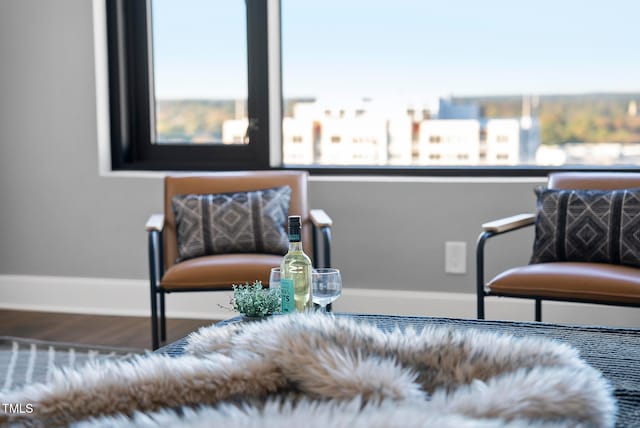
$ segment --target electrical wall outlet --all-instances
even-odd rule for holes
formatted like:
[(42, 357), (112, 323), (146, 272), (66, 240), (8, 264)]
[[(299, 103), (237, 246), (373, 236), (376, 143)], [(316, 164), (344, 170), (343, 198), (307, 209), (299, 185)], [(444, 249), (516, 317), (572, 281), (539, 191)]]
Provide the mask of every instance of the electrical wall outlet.
[(449, 241), (445, 243), (445, 272), (455, 274), (466, 274), (466, 242), (457, 242)]

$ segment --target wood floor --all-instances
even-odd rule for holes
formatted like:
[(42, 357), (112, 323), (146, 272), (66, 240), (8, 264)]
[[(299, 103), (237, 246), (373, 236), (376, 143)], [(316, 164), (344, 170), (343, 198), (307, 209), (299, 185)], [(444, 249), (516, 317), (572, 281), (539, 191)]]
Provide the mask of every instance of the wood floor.
[[(11, 336), (96, 345), (115, 346), (142, 349), (151, 349), (150, 328), (150, 320), (146, 317), (134, 317), (91, 315), (4, 310), (0, 310), (0, 336)], [(167, 319), (167, 326), (168, 344), (203, 326), (212, 324), (217, 320), (174, 319)]]

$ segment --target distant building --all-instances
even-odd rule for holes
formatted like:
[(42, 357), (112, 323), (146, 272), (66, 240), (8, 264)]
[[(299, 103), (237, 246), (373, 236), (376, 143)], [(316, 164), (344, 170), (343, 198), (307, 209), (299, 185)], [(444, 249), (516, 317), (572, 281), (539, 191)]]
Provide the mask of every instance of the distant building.
[(247, 142), (245, 140), (247, 135), (248, 119), (246, 118), (241, 119), (225, 120), (222, 125), (222, 140), (224, 144), (243, 144)]
[(517, 165), (520, 161), (520, 145), (521, 141), (520, 136), (521, 128), (519, 119), (490, 119), (486, 121), (486, 134), (484, 163), (491, 165)]
[(565, 165), (567, 157), (563, 149), (558, 145), (540, 145), (536, 152), (535, 163), (538, 165), (545, 165), (556, 166)]
[(344, 117), (325, 117), (320, 122), (321, 133), (320, 140), (320, 163), (329, 164), (387, 164), (387, 139), (386, 122), (378, 118), (374, 118), (364, 115), (357, 117), (352, 116)]
[(283, 141), (284, 153), (283, 162), (286, 164), (313, 164), (315, 159), (314, 152), (314, 131), (313, 122), (307, 118), (295, 118), (285, 117), (283, 120)]
[(555, 145), (543, 145), (539, 147), (536, 157), (537, 162), (541, 165), (582, 165), (586, 164), (606, 166), (615, 165), (624, 165), (635, 166), (640, 163), (640, 146), (635, 143), (600, 142), (596, 143), (582, 142), (571, 142)]
[(474, 119), (479, 120), (481, 117), (481, 113), (480, 106), (474, 103), (466, 103), (462, 104), (458, 103), (454, 103), (450, 100), (445, 98), (440, 98), (437, 118), (445, 120), (470, 119)]
[(431, 164), (442, 165), (473, 165), (478, 164), (480, 151), (480, 122), (475, 119), (464, 119), (460, 120), (454, 119), (434, 119), (420, 122), (419, 151), (419, 163), (425, 165)]
[(306, 102), (296, 103), (293, 109), (293, 117), (283, 119), (283, 147), (285, 163), (302, 164), (312, 163), (346, 165), (355, 164), (386, 164), (388, 159), (388, 149), (389, 141), (387, 129), (389, 121), (382, 115), (378, 115), (367, 101), (350, 105), (330, 105), (319, 102)]
[[(534, 162), (539, 144), (539, 125), (531, 98), (524, 98), (521, 118), (483, 118), (479, 105), (454, 103), (446, 99), (439, 100), (437, 115), (425, 108), (380, 106), (366, 99), (352, 104), (340, 104), (311, 101), (297, 102), (292, 106), (292, 117), (285, 117), (282, 124), (283, 148), (283, 160), (285, 164), (388, 165), (512, 165)], [(244, 142), (247, 124), (246, 119), (225, 121), (223, 125), (223, 141), (230, 143)]]
[(407, 113), (399, 112), (390, 117), (387, 123), (388, 151), (388, 163), (398, 165), (410, 165), (413, 161), (413, 153), (414, 137), (416, 140), (418, 135), (414, 136), (413, 118)]

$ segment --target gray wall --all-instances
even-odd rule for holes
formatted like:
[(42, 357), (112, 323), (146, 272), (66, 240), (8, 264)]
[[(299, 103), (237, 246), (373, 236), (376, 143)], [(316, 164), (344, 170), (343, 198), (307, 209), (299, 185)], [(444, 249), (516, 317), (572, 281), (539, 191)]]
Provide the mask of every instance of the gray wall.
[[(147, 276), (146, 239), (143, 227), (148, 215), (161, 210), (162, 183), (160, 178), (104, 177), (99, 174), (98, 162), (92, 4), (90, 0), (0, 0), (0, 274), (68, 276), (141, 279)], [(311, 205), (326, 210), (334, 219), (334, 264), (343, 270), (346, 284), (356, 287), (469, 292), (473, 290), (473, 247), (482, 222), (503, 216), (533, 210), (533, 183), (442, 180), (415, 182), (393, 182), (381, 178), (367, 182), (314, 180), (310, 186)], [(490, 250), (501, 262), (491, 264), (490, 272), (512, 264), (526, 261), (531, 243), (532, 232), (517, 232), (515, 237), (501, 239), (503, 245), (491, 244)], [(466, 241), (468, 246), (468, 274), (447, 276), (444, 271), (444, 244), (446, 240)]]

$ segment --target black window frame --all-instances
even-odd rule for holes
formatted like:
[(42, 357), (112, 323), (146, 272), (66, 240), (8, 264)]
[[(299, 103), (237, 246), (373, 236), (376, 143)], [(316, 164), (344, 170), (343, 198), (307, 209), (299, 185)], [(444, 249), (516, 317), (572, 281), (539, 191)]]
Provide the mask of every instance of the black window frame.
[[(344, 165), (286, 165), (272, 166), (270, 159), (270, 126), (282, 126), (270, 123), (269, 64), (269, 35), (267, 3), (278, 8), (276, 13), (280, 16), (280, 1), (258, 0), (246, 0), (248, 93), (247, 108), (250, 125), (248, 129), (249, 143), (245, 145), (222, 144), (210, 145), (182, 144), (154, 144), (151, 140), (152, 111), (151, 94), (153, 84), (150, 67), (150, 30), (148, 24), (150, 17), (150, 0), (106, 0), (107, 36), (111, 133), (111, 165), (113, 170), (165, 170), (188, 171), (282, 169), (304, 169), (312, 174), (325, 175), (439, 176), (468, 177), (498, 176), (503, 177), (526, 177), (545, 176), (554, 171), (640, 171), (640, 166), (617, 165), (611, 166), (582, 165), (544, 166), (527, 165), (521, 166), (452, 166)], [(282, 89), (282, 74), (278, 78)], [(277, 141), (278, 146), (282, 149), (282, 141)], [(280, 92), (280, 110), (283, 104)]]
[(247, 44), (247, 65), (248, 87), (247, 110), (250, 125), (247, 130), (249, 139), (248, 144), (153, 144), (151, 127), (153, 116), (151, 97), (153, 88), (149, 25), (150, 15), (150, 0), (105, 0), (107, 19), (107, 44), (109, 63), (109, 97), (111, 125), (111, 165), (114, 170), (213, 170), (269, 169), (269, 76), (268, 69), (267, 2), (262, 0), (246, 0)]

